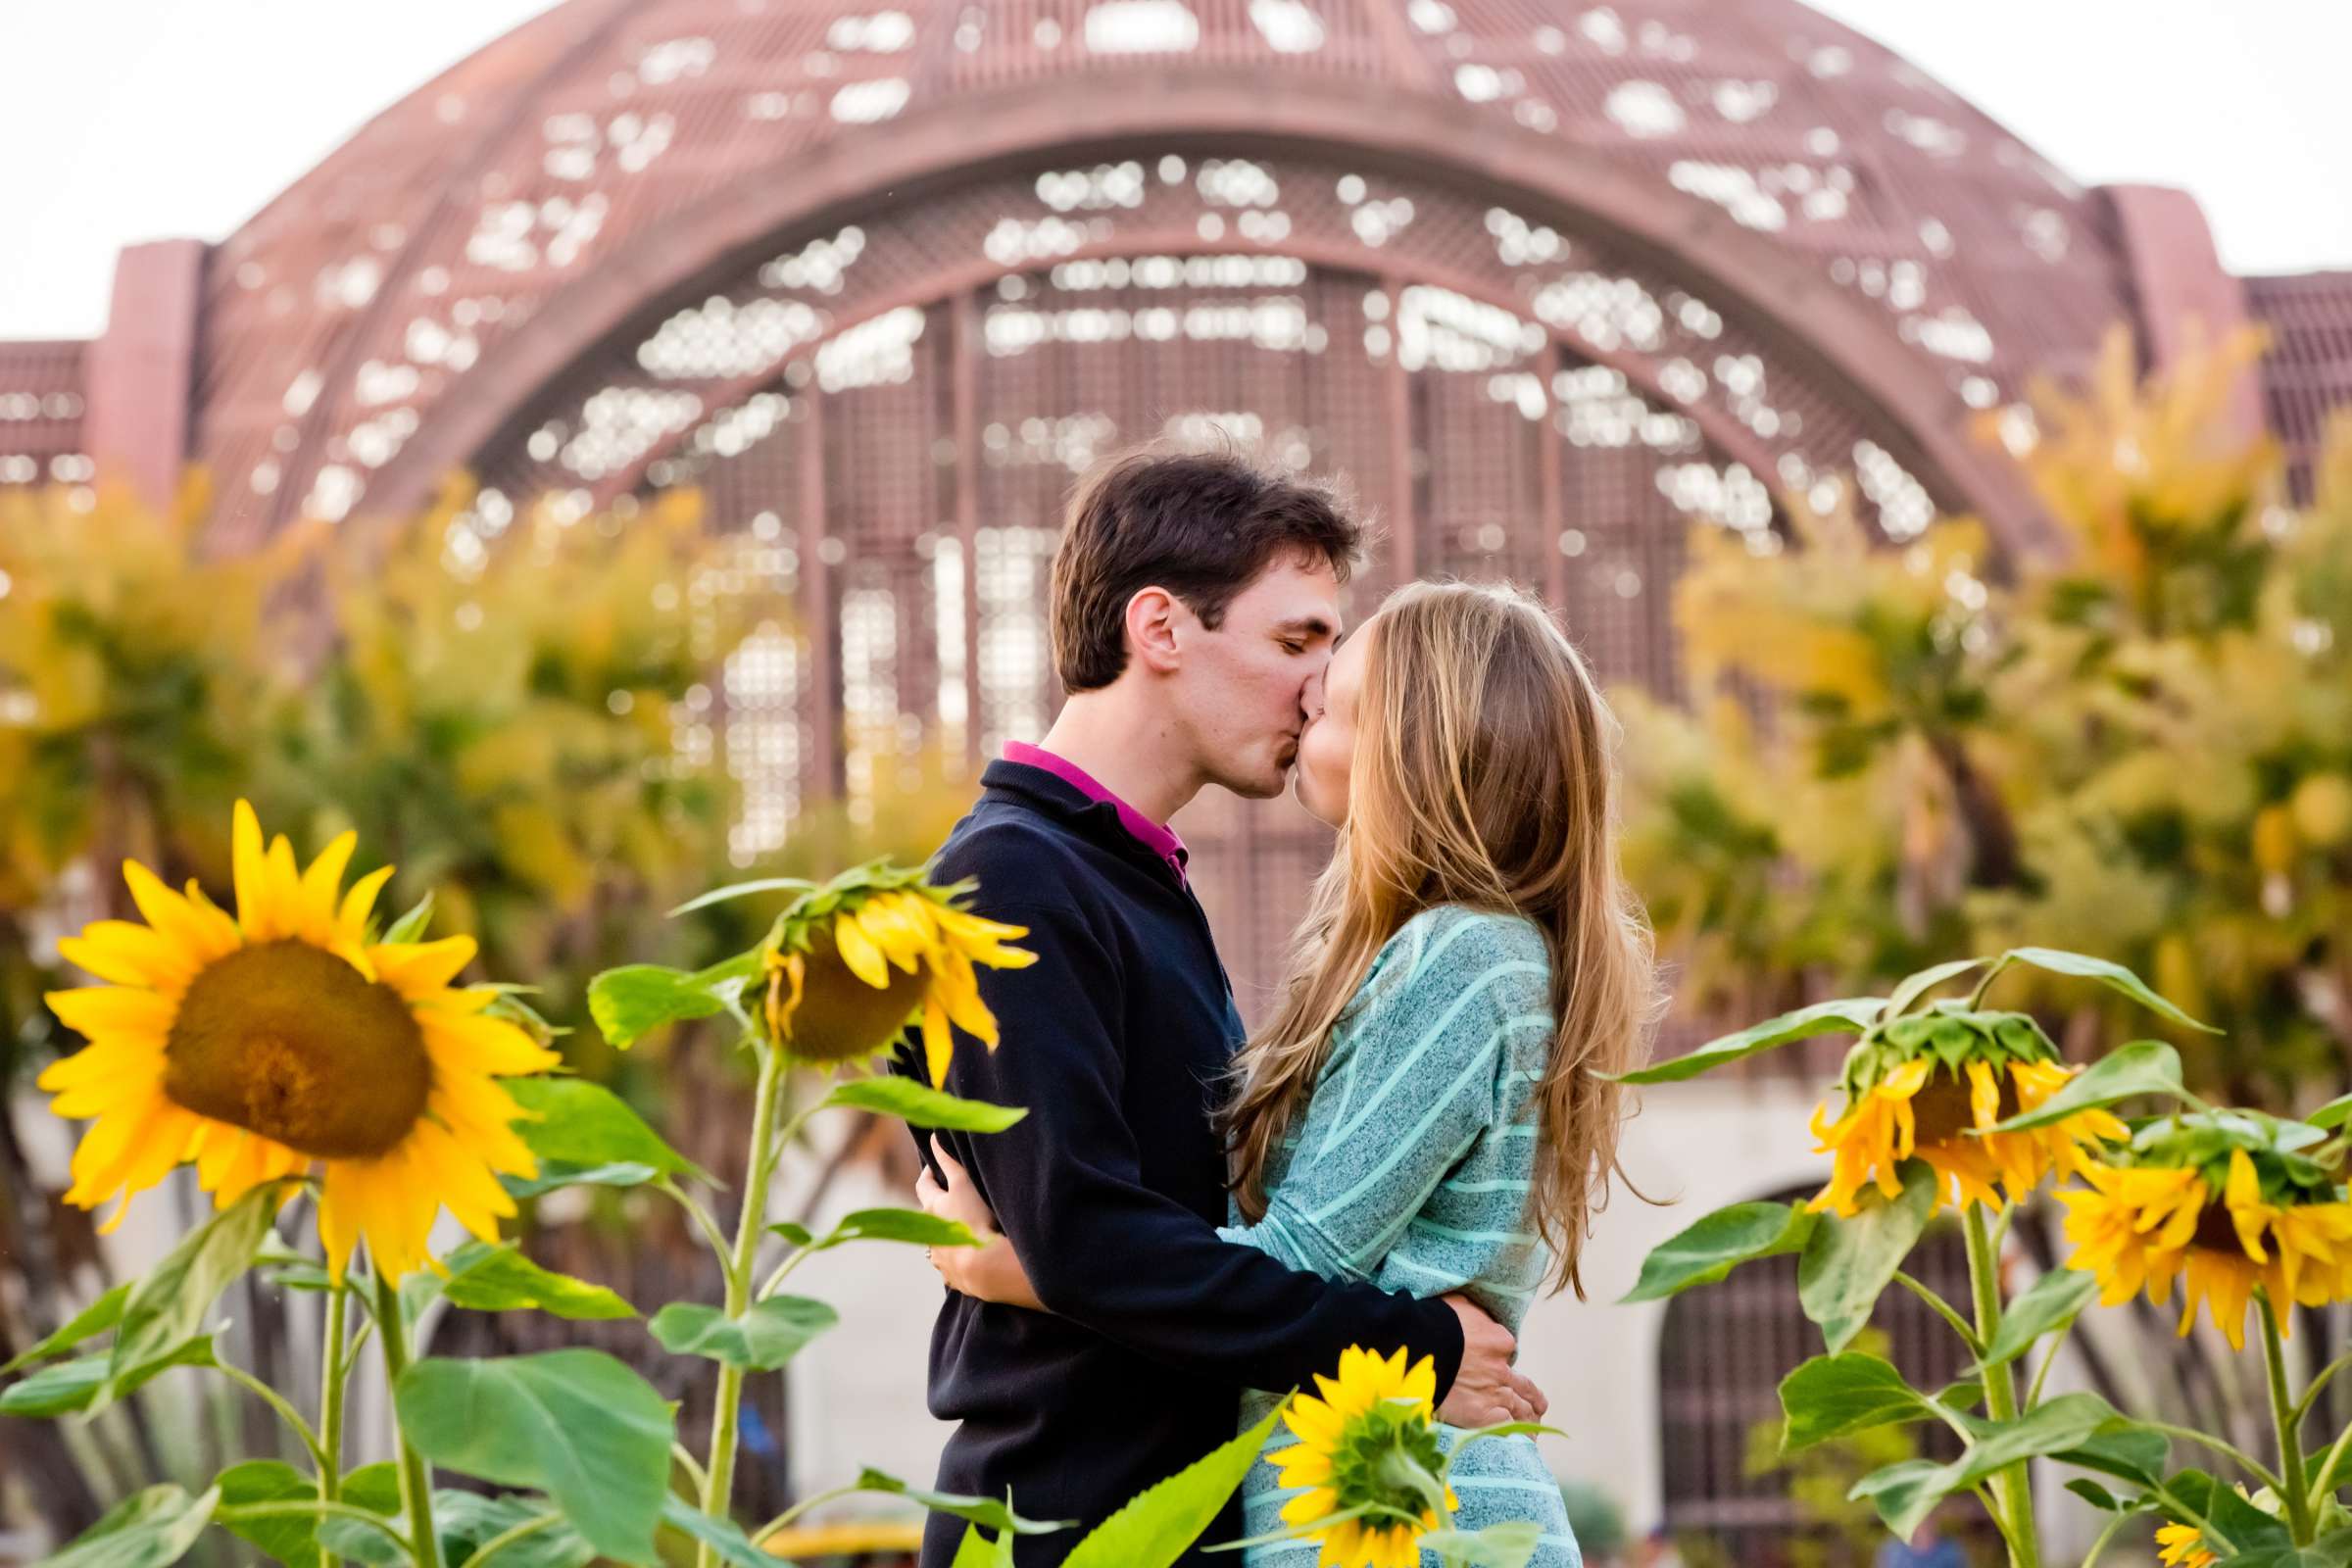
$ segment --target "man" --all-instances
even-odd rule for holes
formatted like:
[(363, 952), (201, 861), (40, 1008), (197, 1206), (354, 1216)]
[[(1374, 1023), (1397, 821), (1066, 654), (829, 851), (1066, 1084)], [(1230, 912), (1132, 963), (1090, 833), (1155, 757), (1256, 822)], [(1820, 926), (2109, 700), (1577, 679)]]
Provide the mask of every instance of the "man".
[[(1326, 664), (1339, 632), (1338, 591), (1360, 544), (1360, 528), (1323, 493), (1227, 456), (1140, 452), (1108, 460), (1073, 496), (1051, 579), (1053, 655), (1068, 700), (1041, 747), (1014, 745), (983, 774), (984, 795), (937, 858), (942, 879), (977, 879), (976, 910), (1026, 928), (1036, 964), (980, 976), (1004, 1041), (994, 1052), (960, 1041), (949, 1077), (953, 1093), (1027, 1108), (1026, 1119), (999, 1135), (939, 1135), (1021, 1258), (1045, 1313), (949, 1295), (932, 1337), (929, 1408), (958, 1424), (942, 1457), (939, 1490), (1010, 1498), (1025, 1517), (1076, 1521), (1078, 1531), (1018, 1542), (1021, 1567), (1058, 1562), (1078, 1537), (1135, 1494), (1235, 1435), (1241, 1390), (1309, 1387), (1351, 1344), (1434, 1357), (1443, 1417), (1465, 1426), (1540, 1415), (1544, 1396), (1509, 1368), (1513, 1337), (1463, 1299), (1422, 1300), (1291, 1271), (1256, 1250), (1223, 1244), (1225, 1157), (1210, 1117), (1243, 1028), (1169, 818), (1206, 785), (1253, 799), (1278, 795), (1295, 757), (1305, 690)], [(923, 1568), (949, 1568), (962, 1523), (935, 1514), (926, 1533)], [(1231, 1509), (1202, 1544), (1239, 1537)]]

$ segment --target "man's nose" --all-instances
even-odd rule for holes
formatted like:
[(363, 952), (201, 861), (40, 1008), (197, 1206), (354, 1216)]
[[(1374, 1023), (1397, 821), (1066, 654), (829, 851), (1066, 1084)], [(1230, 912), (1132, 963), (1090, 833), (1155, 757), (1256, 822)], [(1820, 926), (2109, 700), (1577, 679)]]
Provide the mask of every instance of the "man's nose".
[(1326, 669), (1319, 668), (1307, 680), (1301, 690), (1300, 705), (1302, 714), (1310, 719), (1321, 711), (1324, 706)]

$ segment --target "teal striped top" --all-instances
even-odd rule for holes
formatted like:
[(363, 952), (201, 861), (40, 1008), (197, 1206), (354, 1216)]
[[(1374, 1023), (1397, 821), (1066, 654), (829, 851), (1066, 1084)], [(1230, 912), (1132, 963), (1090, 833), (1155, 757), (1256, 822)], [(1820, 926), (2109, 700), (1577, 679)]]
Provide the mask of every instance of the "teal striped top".
[(1556, 1025), (1550, 1010), (1547, 956), (1542, 934), (1524, 918), (1443, 905), (1411, 919), (1382, 949), (1339, 1020), (1307, 1106), (1268, 1161), (1266, 1215), (1256, 1224), (1223, 1228), (1224, 1239), (1259, 1248), (1298, 1268), (1424, 1297), (1462, 1290), (1514, 1334), (1550, 1261), (1526, 1215), (1540, 1127), (1531, 1090), (1543, 1072)]
[[(1410, 919), (1382, 949), (1338, 1021), (1306, 1107), (1268, 1161), (1266, 1214), (1257, 1224), (1235, 1223), (1219, 1231), (1224, 1240), (1260, 1249), (1293, 1267), (1426, 1298), (1460, 1291), (1516, 1335), (1551, 1261), (1526, 1211), (1542, 1142), (1534, 1087), (1544, 1072), (1556, 1026), (1550, 1009), (1547, 952), (1540, 931), (1524, 918), (1445, 905)], [(1581, 1558), (1557, 1485), (1532, 1438), (1515, 1435), (1467, 1449), (1451, 1478), (1462, 1504), (1453, 1525), (1469, 1532), (1502, 1521), (1532, 1521), (1539, 1526), (1538, 1547), (1527, 1568), (1580, 1568)], [(1282, 1530), (1279, 1510), (1289, 1495), (1262, 1455), (1243, 1484), (1245, 1522), (1251, 1538)], [(1252, 1546), (1242, 1568), (1312, 1568), (1320, 1553), (1312, 1541)], [(1240, 1419), (1248, 1426), (1272, 1406), (1275, 1395), (1246, 1395)], [(1280, 1427), (1265, 1445), (1269, 1453), (1297, 1441)], [(1439, 1440), (1449, 1450), (1459, 1433), (1441, 1422)]]

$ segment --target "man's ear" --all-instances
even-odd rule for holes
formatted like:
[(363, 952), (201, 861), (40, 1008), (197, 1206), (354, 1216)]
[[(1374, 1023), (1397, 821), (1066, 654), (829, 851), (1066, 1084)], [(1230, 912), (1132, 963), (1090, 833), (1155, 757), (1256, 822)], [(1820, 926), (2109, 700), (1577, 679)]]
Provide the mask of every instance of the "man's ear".
[(1181, 665), (1180, 636), (1181, 622), (1190, 614), (1185, 606), (1164, 588), (1147, 586), (1132, 595), (1125, 610), (1125, 632), (1132, 658), (1146, 669), (1158, 674), (1171, 674)]

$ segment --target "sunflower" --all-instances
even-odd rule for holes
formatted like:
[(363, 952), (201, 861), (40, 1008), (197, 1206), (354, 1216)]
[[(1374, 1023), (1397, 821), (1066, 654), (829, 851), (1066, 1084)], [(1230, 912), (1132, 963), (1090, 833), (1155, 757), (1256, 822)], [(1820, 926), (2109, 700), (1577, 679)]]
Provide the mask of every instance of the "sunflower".
[(2046, 1173), (2072, 1174), (2086, 1163), (2085, 1146), (2129, 1136), (2125, 1124), (2105, 1110), (2085, 1110), (2045, 1126), (2015, 1132), (1989, 1132), (2000, 1122), (2037, 1109), (2075, 1076), (2037, 1027), (2021, 1014), (1945, 1013), (1901, 1019), (1857, 1045), (1844, 1073), (1846, 1106), (1835, 1118), (1826, 1100), (1811, 1120), (1820, 1151), (1834, 1155), (1832, 1179), (1807, 1206), (1850, 1216), (1857, 1212), (1860, 1191), (1873, 1184), (1890, 1201), (1903, 1191), (1899, 1167), (1909, 1158), (1923, 1159), (1936, 1174), (1936, 1204), (2000, 1206), (2002, 1186), (2010, 1201), (2020, 1200)]
[(936, 887), (924, 882), (922, 873), (875, 864), (857, 868), (796, 901), (780, 917), (765, 946), (766, 1014), (771, 1031), (796, 1056), (834, 1061), (862, 1055), (890, 1043), (918, 1011), (926, 1063), (933, 1086), (944, 1084), (956, 1026), (994, 1049), (999, 1042), (998, 1022), (979, 995), (974, 965), (1015, 969), (1035, 962), (1036, 954), (1004, 945), (1027, 929), (985, 919), (956, 906), (969, 886)]
[[(1322, 1398), (1299, 1395), (1289, 1402), (1283, 1419), (1300, 1443), (1270, 1454), (1284, 1489), (1304, 1489), (1283, 1506), (1282, 1519), (1306, 1538), (1319, 1540), (1318, 1568), (1418, 1568), (1420, 1536), (1444, 1527), (1429, 1494), (1403, 1478), (1417, 1469), (1432, 1489), (1443, 1488), (1444, 1456), (1431, 1424), (1435, 1385), (1434, 1362), (1426, 1356), (1408, 1371), (1402, 1348), (1386, 1359), (1359, 1347), (1343, 1351), (1337, 1380), (1316, 1375)], [(1443, 1492), (1447, 1514), (1460, 1505), (1449, 1487)]]
[(2086, 1187), (2058, 1193), (2068, 1211), (2064, 1230), (2076, 1249), (2067, 1266), (2093, 1274), (2102, 1284), (2102, 1302), (2116, 1306), (2144, 1290), (2153, 1303), (2165, 1304), (2178, 1278), (2185, 1298), (2178, 1332), (2187, 1336), (2202, 1305), (2234, 1348), (2242, 1349), (2246, 1309), (2255, 1287), (2262, 1286), (2277, 1311), (2282, 1335), (2292, 1331), (2291, 1303), (2314, 1305), (2352, 1298), (2352, 1209), (2329, 1172), (2300, 1152), (2327, 1137), (2320, 1129), (2241, 1109), (2172, 1116), (2144, 1127), (2127, 1151), (2083, 1166)]
[(134, 860), (123, 875), (144, 921), (101, 920), (59, 944), (64, 957), (110, 984), (48, 994), (57, 1016), (90, 1043), (39, 1076), (58, 1115), (93, 1121), (73, 1156), (70, 1200), (88, 1209), (121, 1196), (103, 1230), (120, 1224), (130, 1200), (183, 1161), (196, 1162), (200, 1184), (223, 1209), (262, 1184), (315, 1176), (318, 1189), (318, 1225), (331, 1276), (340, 1282), (357, 1240), (365, 1238), (377, 1270), (395, 1279), (427, 1262), (426, 1234), (444, 1204), (473, 1235), (495, 1242), (498, 1220), (516, 1211), (496, 1174), (536, 1175), (535, 1158), (510, 1125), (524, 1115), (497, 1078), (545, 1070), (560, 1059), (517, 1025), (488, 1014), (498, 989), (449, 987), (477, 951), (469, 936), (423, 942), (370, 942), (369, 912), (392, 868), (383, 867), (339, 890), (358, 836), (346, 831), (302, 871), (284, 835), (265, 849), (253, 808), (238, 801), (231, 829), (237, 915), (217, 907), (191, 879), (183, 897)]
[(2217, 1554), (2205, 1547), (2200, 1533), (2192, 1526), (2174, 1523), (2161, 1526), (2156, 1532), (2155, 1539), (2162, 1562), (2169, 1568), (2204, 1568), (2220, 1560)]

